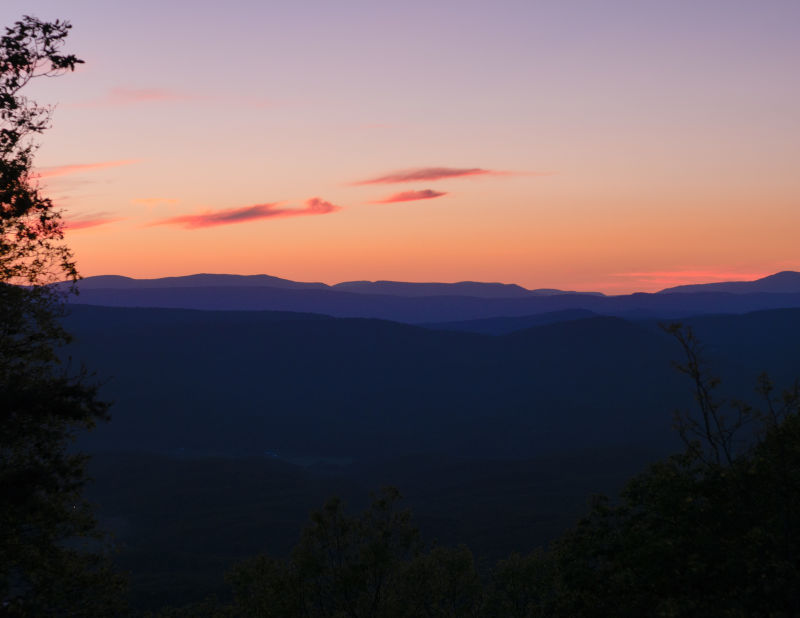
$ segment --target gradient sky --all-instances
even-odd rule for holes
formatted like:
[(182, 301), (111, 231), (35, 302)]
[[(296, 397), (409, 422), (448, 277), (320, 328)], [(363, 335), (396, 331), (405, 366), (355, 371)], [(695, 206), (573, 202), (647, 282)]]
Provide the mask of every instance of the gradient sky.
[(208, 272), (263, 273), (297, 280), (335, 282), (353, 279), (427, 281), (479, 280), (608, 292), (649, 291), (681, 283), (753, 278), (781, 270), (800, 270), (800, 82), (798, 78), (800, 1), (617, 0), (336, 2), (324, 1), (188, 1), (2, 0), (0, 25), (8, 26), (24, 14), (73, 22), (67, 49), (87, 61), (76, 73), (31, 84), (26, 93), (37, 101), (59, 104), (37, 157), (42, 182), (69, 222), (67, 236), (83, 275), (113, 274), (152, 277)]

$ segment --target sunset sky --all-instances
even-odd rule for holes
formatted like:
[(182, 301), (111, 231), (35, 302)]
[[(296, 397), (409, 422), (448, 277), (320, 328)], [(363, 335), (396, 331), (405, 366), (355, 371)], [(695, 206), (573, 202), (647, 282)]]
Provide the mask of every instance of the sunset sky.
[(275, 275), (301, 281), (391, 280), (424, 281), (482, 280), (615, 293), (655, 290), (682, 283), (754, 278), (782, 270), (800, 270), (800, 1), (719, 0), (407, 1), (188, 1), (2, 0), (0, 25), (9, 26), (24, 14), (73, 22), (67, 49), (86, 61), (75, 73), (31, 84), (27, 96), (57, 107), (36, 159), (41, 181), (68, 221), (67, 238), (83, 275), (171, 276), (203, 272)]

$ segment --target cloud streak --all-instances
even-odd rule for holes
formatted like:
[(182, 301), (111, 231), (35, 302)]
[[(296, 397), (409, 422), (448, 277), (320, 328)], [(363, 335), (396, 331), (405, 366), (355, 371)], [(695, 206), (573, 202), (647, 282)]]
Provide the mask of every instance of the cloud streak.
[(116, 217), (106, 212), (97, 212), (68, 218), (64, 220), (64, 230), (76, 230), (89, 228), (107, 224), (122, 220), (122, 217)]
[(246, 108), (263, 109), (278, 107), (279, 102), (272, 98), (255, 96), (242, 96), (238, 97), (209, 95), (192, 92), (184, 92), (161, 88), (138, 88), (116, 87), (108, 90), (101, 96), (83, 101), (63, 104), (67, 107), (83, 109), (120, 107), (155, 104), (192, 103), (246, 107)]
[(43, 178), (54, 177), (101, 169), (116, 167), (137, 163), (140, 160), (118, 160), (114, 161), (100, 162), (84, 164), (74, 164), (41, 168), (37, 171), (38, 177)]
[(383, 204), (431, 199), (441, 197), (448, 194), (445, 192), (440, 192), (429, 189), (424, 190), (410, 191), (397, 193), (381, 200), (371, 202), (374, 204)]
[(141, 103), (179, 101), (191, 98), (187, 95), (165, 89), (153, 88), (138, 89), (122, 88), (112, 88), (105, 102), (112, 104), (120, 105)]
[(166, 89), (154, 88), (128, 88), (119, 87), (110, 89), (104, 96), (86, 101), (67, 104), (68, 107), (77, 108), (101, 108), (156, 103), (178, 102), (198, 99), (199, 97)]
[(389, 184), (412, 182), (434, 181), (446, 179), (468, 177), (482, 175), (507, 175), (508, 172), (497, 171), (480, 168), (458, 168), (436, 167), (428, 167), (426, 168), (418, 168), (393, 172), (375, 178), (359, 181), (352, 184), (356, 185)]
[(173, 217), (151, 223), (150, 226), (172, 225), (182, 227), (186, 229), (194, 229), (243, 223), (263, 219), (272, 218), (328, 214), (340, 210), (339, 206), (315, 197), (306, 201), (303, 208), (283, 208), (279, 207), (281, 203), (267, 203), (237, 208), (227, 209)]
[(137, 198), (131, 200), (131, 204), (153, 208), (159, 206), (169, 206), (176, 205), (179, 203), (179, 199), (169, 198)]

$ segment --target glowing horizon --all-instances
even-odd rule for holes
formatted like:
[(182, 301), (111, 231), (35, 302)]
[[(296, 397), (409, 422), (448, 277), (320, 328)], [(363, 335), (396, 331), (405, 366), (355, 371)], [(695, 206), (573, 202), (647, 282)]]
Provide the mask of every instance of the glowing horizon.
[[(700, 271), (695, 273), (682, 271), (674, 273), (659, 272), (649, 273), (622, 273), (615, 275), (625, 279), (632, 279), (643, 284), (635, 288), (629, 288), (625, 283), (623, 288), (615, 289), (613, 282), (609, 282), (604, 289), (585, 287), (578, 289), (541, 286), (532, 287), (524, 286), (515, 281), (503, 281), (464, 279), (442, 280), (370, 279), (361, 278), (347, 279), (328, 279), (316, 278), (296, 279), (285, 275), (266, 272), (253, 272), (247, 273), (215, 271), (201, 271), (151, 276), (136, 276), (125, 273), (110, 272), (88, 275), (81, 273), (82, 277), (117, 275), (140, 280), (145, 280), (198, 275), (217, 275), (254, 276), (265, 275), (305, 283), (323, 283), (330, 286), (340, 283), (356, 281), (385, 281), (409, 283), (453, 283), (474, 282), (508, 284), (520, 285), (530, 290), (543, 289), (558, 289), (569, 292), (602, 292), (607, 295), (625, 295), (638, 292), (654, 293), (669, 288), (685, 285), (730, 282), (751, 282), (777, 273), (773, 272), (763, 273), (742, 272), (738, 273)], [(90, 227), (93, 225), (79, 225), (74, 228)]]

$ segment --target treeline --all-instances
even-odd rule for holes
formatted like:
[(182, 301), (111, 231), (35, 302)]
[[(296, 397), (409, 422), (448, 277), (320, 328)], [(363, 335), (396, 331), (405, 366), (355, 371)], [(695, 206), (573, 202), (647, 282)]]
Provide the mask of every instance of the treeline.
[(370, 507), (358, 515), (348, 515), (341, 501), (334, 498), (312, 516), (289, 558), (282, 560), (260, 555), (237, 565), (226, 577), (234, 600), (224, 603), (211, 598), (185, 607), (166, 609), (148, 616), (164, 618), (241, 616), (331, 618), (471, 617), (682, 616), (800, 616), (800, 398), (797, 387), (776, 397), (766, 376), (758, 382), (766, 410), (759, 411), (733, 401), (727, 405), (713, 398), (715, 380), (704, 376), (691, 333), (676, 332), (687, 351), (687, 364), (681, 367), (696, 383), (699, 413), (677, 417), (678, 428), (686, 440), (686, 450), (654, 465), (630, 481), (616, 502), (600, 495), (593, 498), (589, 514), (547, 549), (510, 557), (495, 564), (488, 574), (481, 574), (468, 547), (425, 547), (412, 523), (411, 512), (400, 508), (400, 493), (391, 487), (376, 494)]

